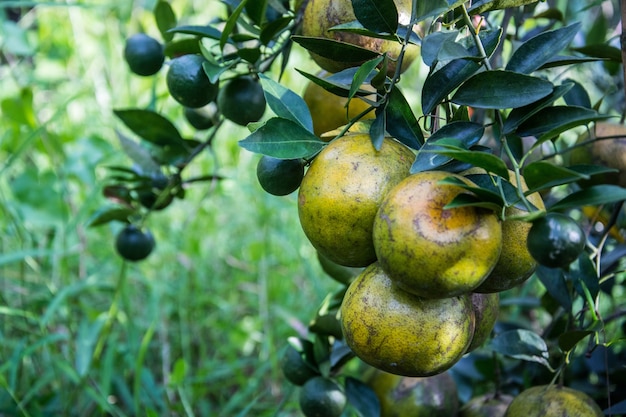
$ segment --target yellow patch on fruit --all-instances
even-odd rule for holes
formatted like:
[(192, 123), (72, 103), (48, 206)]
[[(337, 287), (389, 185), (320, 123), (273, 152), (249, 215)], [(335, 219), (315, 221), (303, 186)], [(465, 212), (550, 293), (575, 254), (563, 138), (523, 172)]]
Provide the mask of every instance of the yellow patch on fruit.
[(421, 377), (439, 374), (450, 368), (462, 357), (470, 343), (474, 332), (475, 320), (471, 301), (469, 295), (440, 299), (426, 299), (415, 296), (398, 288), (377, 262), (365, 269), (348, 288), (341, 307), (341, 324), (346, 343), (359, 358), (370, 365), (387, 372), (406, 376)]
[(446, 178), (453, 177), (472, 185), (471, 181), (459, 175), (441, 171), (428, 171), (411, 175), (391, 190), (383, 201), (374, 221), (373, 236), (375, 251), (381, 266), (395, 283), (404, 290), (425, 298), (445, 298), (467, 293), (480, 285), (492, 270), (499, 258), (502, 244), (502, 228), (497, 216), (491, 211), (475, 207), (445, 208), (456, 196), (469, 192), (458, 186), (440, 183)]
[(564, 416), (573, 417), (601, 417), (605, 415), (600, 408), (591, 397), (581, 391), (566, 387), (554, 385), (550, 386), (543, 385), (529, 388), (520, 393), (510, 404), (504, 416), (505, 417), (560, 417)]
[(345, 135), (333, 141), (318, 154), (307, 171), (301, 184), (298, 197), (298, 210), (300, 222), (304, 232), (314, 247), (323, 255), (335, 263), (346, 266), (360, 267), (369, 265), (376, 260), (372, 239), (372, 229), (375, 215), (383, 198), (390, 189), (408, 175), (415, 156), (409, 148), (390, 137), (384, 140), (380, 152), (375, 149), (368, 134)]

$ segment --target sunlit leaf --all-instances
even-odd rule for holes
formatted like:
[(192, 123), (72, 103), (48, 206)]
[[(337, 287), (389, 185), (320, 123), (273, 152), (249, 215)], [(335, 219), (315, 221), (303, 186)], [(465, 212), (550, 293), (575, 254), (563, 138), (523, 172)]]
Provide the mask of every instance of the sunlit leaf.
[(160, 146), (171, 145), (177, 146), (181, 144), (183, 139), (179, 132), (172, 122), (168, 119), (153, 111), (140, 109), (129, 109), (123, 110), (114, 110), (114, 114), (131, 130), (142, 139)]
[(313, 125), (310, 112), (305, 102), (302, 97), (291, 90), (263, 74), (260, 74), (260, 81), (264, 91), (266, 101), (271, 110), (278, 116), (282, 118), (291, 120), (301, 125), (312, 133)]
[(221, 34), (220, 41), (220, 47), (223, 51), (225, 45), (229, 42), (229, 39), (236, 27), (240, 16), (248, 0), (241, 0), (240, 4), (235, 8), (229, 16), (227, 21)]
[(165, 41), (169, 41), (173, 39), (174, 34), (171, 32), (169, 30), (175, 27), (177, 23), (177, 19), (175, 14), (171, 6), (167, 1), (159, 0), (156, 5), (154, 9), (154, 14), (156, 23), (161, 35)]

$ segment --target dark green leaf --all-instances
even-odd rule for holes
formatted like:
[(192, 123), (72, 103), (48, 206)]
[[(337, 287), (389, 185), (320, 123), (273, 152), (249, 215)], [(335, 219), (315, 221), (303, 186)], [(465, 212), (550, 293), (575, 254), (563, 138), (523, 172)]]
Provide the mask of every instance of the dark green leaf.
[(205, 37), (210, 38), (216, 40), (220, 40), (222, 36), (222, 32), (219, 30), (211, 26), (185, 25), (176, 27), (169, 30), (168, 32), (173, 33), (179, 33), (192, 35), (201, 37)]
[(564, 96), (574, 85), (570, 82), (569, 82), (555, 87), (552, 93), (541, 99), (525, 106), (513, 109), (506, 118), (503, 129), (503, 133), (507, 135), (513, 132), (522, 123), (541, 110), (553, 104), (558, 99)]
[(436, 169), (451, 161), (453, 158), (433, 152), (444, 149), (436, 143), (440, 140), (455, 139), (467, 149), (477, 144), (482, 137), (484, 132), (484, 128), (481, 124), (470, 122), (454, 122), (446, 125), (434, 133), (425, 143), (422, 148), (418, 151), (416, 159), (411, 169), (411, 173), (414, 173)]
[(508, 71), (492, 70), (476, 74), (467, 80), (457, 91), (452, 98), (451, 101), (457, 104), (470, 106), (478, 108), (497, 109), (515, 108), (527, 105), (549, 95), (553, 90), (552, 83), (539, 78)]
[[(578, 262), (574, 262), (571, 266), (569, 272), (574, 288), (581, 297), (585, 298), (585, 290), (588, 291), (592, 299), (596, 298), (600, 290), (599, 278), (593, 262), (587, 253), (583, 253), (578, 257)], [(593, 305), (587, 307), (595, 308)]]
[[(315, 75), (307, 73), (297, 69), (295, 69), (308, 79), (330, 92), (341, 97), (348, 97), (352, 88), (352, 83), (357, 72), (358, 72), (358, 68), (350, 68), (325, 78), (321, 78)], [(363, 90), (359, 90), (353, 95), (362, 96), (368, 96), (372, 94), (372, 91)]]
[(352, 7), (358, 21), (366, 28), (374, 32), (395, 33), (398, 26), (398, 12), (395, 4), (393, 0), (352, 0)]
[(230, 41), (230, 37), (237, 25), (238, 20), (245, 6), (246, 6), (247, 0), (241, 0), (240, 4), (233, 10), (227, 21), (221, 34), (220, 41), (220, 49), (224, 50), (224, 46)]
[(101, 209), (92, 216), (87, 223), (87, 227), (94, 227), (103, 225), (113, 221), (117, 221), (127, 223), (130, 216), (134, 214), (135, 210), (129, 207), (108, 207)]
[(595, 62), (604, 59), (600, 58), (583, 57), (575, 56), (554, 56), (545, 63), (540, 69), (546, 69), (558, 67), (563, 66), (567, 66), (584, 63), (591, 62)]
[(245, 11), (248, 16), (256, 25), (261, 26), (264, 20), (267, 7), (267, 0), (256, 0), (254, 1), (250, 1), (246, 3), (245, 7)]
[(592, 105), (590, 97), (588, 93), (581, 83), (570, 79), (568, 79), (563, 81), (566, 83), (573, 83), (573, 88), (564, 95), (564, 99), (567, 105), (580, 107), (592, 109)]
[[(403, 39), (407, 28), (406, 26), (398, 26), (398, 33), (384, 33), (374, 32), (365, 28), (360, 22), (355, 20), (356, 21), (349, 22), (334, 26), (328, 29), (330, 31), (347, 32), (379, 39), (388, 40), (397, 42), (400, 35)], [(421, 39), (417, 33), (411, 31), (409, 34), (409, 43), (417, 44), (421, 44)]]
[(581, 23), (576, 23), (554, 30), (541, 33), (524, 42), (514, 53), (506, 66), (506, 70), (525, 74), (529, 74), (538, 69), (551, 59), (557, 53), (564, 49), (573, 39), (581, 27)]
[(387, 122), (386, 119), (386, 112), (379, 108), (376, 112), (376, 118), (370, 126), (369, 133), (373, 144), (376, 150), (381, 150), (382, 146), (384, 140)]
[(126, 110), (114, 110), (114, 114), (132, 131), (141, 138), (156, 145), (163, 146), (169, 145), (176, 146), (180, 146), (183, 140), (178, 130), (168, 119), (153, 111), (140, 109), (128, 109)]
[(298, 36), (292, 36), (293, 41), (297, 43), (309, 51), (329, 59), (343, 62), (352, 63), (356, 66), (360, 63), (376, 58), (379, 54), (368, 49), (360, 47), (347, 43), (325, 38), (321, 38)]
[(259, 59), (261, 55), (261, 52), (259, 48), (241, 48), (237, 50), (237, 55), (243, 59), (251, 64), (255, 64)]
[(502, 206), (501, 204), (496, 204), (491, 202), (485, 201), (476, 196), (468, 194), (459, 194), (449, 203), (444, 206), (444, 209), (451, 209), (463, 207), (475, 207), (484, 209), (492, 211), (497, 213), (501, 210)]
[(546, 289), (549, 295), (561, 305), (566, 311), (570, 311), (572, 307), (572, 300), (569, 288), (564, 276), (562, 268), (549, 268), (539, 265), (536, 270), (535, 273)]
[(287, 16), (275, 20), (271, 22), (264, 26), (259, 36), (259, 38), (264, 45), (270, 44), (283, 30), (289, 26), (293, 19)]
[(175, 27), (177, 23), (177, 19), (175, 14), (169, 3), (166, 1), (161, 0), (157, 2), (154, 11), (154, 13), (156, 24), (162, 36), (165, 41), (171, 41), (174, 35), (169, 30)]
[(558, 344), (560, 349), (564, 352), (568, 352), (572, 350), (579, 342), (589, 335), (594, 333), (593, 331), (583, 330), (571, 330), (573, 331), (568, 331), (559, 335), (558, 340)]
[(263, 74), (260, 74), (260, 81), (264, 90), (266, 101), (271, 110), (279, 117), (291, 120), (299, 124), (311, 132), (313, 131), (312, 119), (308, 108), (302, 97)]
[(241, 146), (249, 151), (263, 154), (277, 158), (286, 159), (308, 158), (319, 152), (326, 144), (308, 130), (292, 120), (283, 118), (276, 117), (268, 120), (267, 123), (258, 129), (246, 138), (238, 142)]
[(516, 133), (521, 136), (533, 136), (537, 137), (538, 141), (534, 146), (538, 146), (543, 142), (554, 138), (566, 131), (576, 126), (585, 125), (594, 121), (603, 120), (609, 118), (609, 116), (600, 114), (594, 110), (585, 108), (570, 106), (554, 106), (543, 109), (535, 114), (519, 126)]
[(494, 173), (502, 177), (508, 177), (508, 169), (504, 161), (495, 155), (484, 152), (479, 152), (448, 145), (440, 145), (444, 148), (435, 152), (449, 157), (454, 159), (472, 164), (474, 166), (483, 168), (489, 172)]
[(490, 342), (489, 347), (494, 351), (503, 355), (522, 360), (539, 363), (550, 368), (549, 362), (547, 360), (549, 357), (547, 346), (544, 340), (537, 334), (531, 331), (523, 329), (505, 331), (496, 335)]
[(192, 54), (201, 54), (199, 39), (195, 38), (186, 38), (170, 41), (165, 44), (164, 52), (166, 56), (171, 58), (183, 55)]
[(537, 161), (531, 163), (524, 168), (524, 178), (531, 192), (537, 191), (564, 184), (570, 183), (589, 178), (587, 175), (579, 172), (544, 161)]
[(619, 48), (613, 47), (607, 44), (593, 44), (575, 48), (570, 48), (573, 50), (589, 56), (597, 58), (606, 59), (616, 62), (621, 62), (621, 51)]
[(561, 22), (564, 22), (565, 18), (564, 17), (563, 12), (555, 8), (550, 8), (534, 15), (533, 18), (535, 19), (539, 19), (543, 18), (547, 19), (554, 20)]
[(445, 32), (435, 32), (425, 37), (422, 42), (421, 52), (423, 61), (426, 65), (431, 66), (436, 62), (447, 61), (454, 59), (467, 58), (473, 57), (473, 55), (459, 43), (455, 41), (460, 32), (457, 31), (449, 31)]
[(147, 173), (160, 172), (160, 167), (158, 163), (152, 156), (149, 150), (117, 131), (117, 134), (122, 148), (127, 155), (139, 166), (141, 172)]
[(358, 92), (363, 84), (368, 80), (372, 78), (372, 74), (375, 70), (378, 65), (383, 61), (383, 57), (381, 56), (366, 62), (359, 67), (354, 76), (351, 84), (348, 98), (353, 98)]
[(615, 185), (608, 185), (604, 184), (590, 187), (573, 193), (562, 199), (550, 207), (550, 210), (556, 211), (590, 205), (591, 206), (614, 203), (626, 200), (626, 189)]
[[(464, 59), (458, 59), (452, 61), (428, 76), (425, 81), (422, 90), (422, 110), (424, 114), (428, 114), (432, 112), (438, 104), (442, 102), (449, 94), (481, 68), (480, 64), (470, 60)], [(482, 30), (479, 35), (488, 54), (492, 53), (500, 42), (501, 30)], [(467, 49), (474, 56), (478, 56), (478, 49), (474, 46)]]
[(377, 396), (371, 387), (355, 378), (348, 376), (345, 380), (345, 386), (348, 403), (354, 407), (359, 414), (360, 417), (379, 417), (381, 414), (380, 402)]
[(330, 362), (331, 370), (341, 369), (342, 366), (355, 357), (354, 352), (347, 346), (343, 340), (337, 339), (333, 344), (332, 349), (330, 353)]
[[(414, 8), (412, 11), (412, 21), (419, 22), (428, 18), (431, 17), (437, 16), (452, 8), (456, 7), (446, 0), (431, 0), (427, 1), (413, 1)], [(456, 1), (457, 5), (462, 2)]]
[(471, 14), (480, 14), (488, 11), (495, 10), (517, 7), (537, 2), (539, 0), (479, 0), (473, 2), (471, 7), (467, 10)]
[[(492, 186), (484, 187), (479, 186), (476, 184), (469, 184), (456, 177), (450, 176), (439, 182), (442, 184), (454, 185), (464, 189), (472, 193), (474, 196), (468, 196), (483, 202), (492, 204), (497, 209), (501, 208), (504, 203), (502, 197), (496, 188)], [(462, 198), (468, 201), (466, 196)]]
[(413, 149), (419, 149), (425, 141), (419, 123), (412, 110), (409, 104), (402, 93), (395, 84), (388, 97), (389, 100), (385, 109), (387, 120), (387, 132), (392, 136)]

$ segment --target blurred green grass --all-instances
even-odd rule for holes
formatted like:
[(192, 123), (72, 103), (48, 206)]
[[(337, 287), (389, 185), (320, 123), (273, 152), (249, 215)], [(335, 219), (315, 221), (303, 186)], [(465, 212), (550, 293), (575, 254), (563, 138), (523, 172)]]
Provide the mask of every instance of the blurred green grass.
[[(195, 185), (168, 210), (151, 215), (148, 224), (157, 239), (157, 249), (144, 263), (124, 265), (114, 252), (113, 242), (119, 223), (91, 229), (85, 226), (95, 211), (108, 203), (101, 194), (108, 164), (130, 165), (118, 145), (114, 129), (124, 129), (111, 113), (113, 108), (146, 107), (156, 103), (156, 110), (170, 117), (187, 136), (193, 133), (183, 119), (181, 110), (166, 94), (163, 69), (154, 80), (132, 76), (121, 58), (125, 36), (141, 29), (157, 36), (150, 10), (154, 2), (78, 2), (74, 4), (22, 2), (25, 6), (36, 5), (16, 22), (2, 19), (3, 64), (0, 68), (0, 94), (3, 128), (0, 132), (0, 226), (0, 415), (42, 416), (47, 415), (164, 415), (283, 416), (296, 415), (293, 390), (280, 373), (278, 360), (287, 337), (302, 332), (327, 293), (339, 285), (323, 274), (298, 222), (295, 195), (279, 198), (265, 194), (255, 181), (256, 156), (240, 149), (236, 142), (246, 134), (245, 128), (224, 128), (214, 145), (219, 167), (208, 154), (195, 161), (191, 174), (219, 173), (227, 178), (216, 185)], [(194, 22), (201, 22), (216, 9), (216, 2), (174, 1), (174, 10)], [(292, 74), (283, 80), (294, 85), (303, 83)]]

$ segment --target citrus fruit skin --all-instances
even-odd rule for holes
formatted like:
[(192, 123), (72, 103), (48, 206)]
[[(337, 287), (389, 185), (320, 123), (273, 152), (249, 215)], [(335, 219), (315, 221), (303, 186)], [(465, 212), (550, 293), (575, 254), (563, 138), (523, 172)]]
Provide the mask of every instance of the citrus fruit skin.
[(409, 148), (390, 138), (385, 138), (380, 151), (376, 151), (368, 134), (355, 134), (341, 137), (329, 143), (315, 158), (308, 169), (300, 187), (298, 197), (298, 210), (300, 222), (304, 232), (314, 247), (321, 253), (335, 263), (346, 266), (359, 267), (367, 266), (376, 260), (372, 239), (372, 227), (379, 204), (389, 189), (407, 176), (415, 156)]
[(545, 216), (534, 221), (528, 234), (527, 243), (528, 250), (538, 263), (547, 267), (554, 268), (565, 267), (577, 259), (584, 249), (586, 241), (585, 235), (578, 223), (568, 216), (560, 213), (552, 212)]
[[(523, 284), (534, 272), (538, 264), (527, 249), (527, 239), (532, 223), (521, 220), (509, 219), (514, 216), (521, 216), (529, 212), (517, 206), (510, 206), (505, 209), (505, 219), (502, 223), (502, 250), (498, 262), (485, 281), (473, 291), (487, 293), (501, 292)], [(539, 193), (533, 193), (526, 197), (531, 204), (539, 210), (545, 210), (545, 205)], [(511, 184), (516, 185), (515, 175), (514, 171), (509, 171)], [(529, 190), (522, 176), (521, 183), (523, 192)]]
[(225, 118), (239, 125), (245, 126), (249, 123), (258, 121), (263, 116), (266, 106), (266, 102), (262, 86), (256, 79), (248, 76), (241, 76), (231, 80), (224, 86), (220, 89), (217, 100), (219, 110)]
[(288, 195), (297, 190), (301, 183), (304, 175), (304, 164), (302, 160), (298, 159), (281, 159), (263, 155), (260, 159), (257, 165), (257, 178), (259, 183), (264, 190), (270, 194), (278, 196)]
[(286, 379), (292, 383), (292, 384), (300, 386), (305, 384), (309, 380), (319, 375), (319, 373), (311, 366), (306, 362), (301, 353), (291, 345), (288, 345), (281, 359), (280, 363), (281, 369)]
[(299, 403), (301, 410), (306, 417), (340, 417), (347, 403), (346, 394), (340, 385), (331, 379), (322, 376), (318, 376), (309, 380), (302, 386), (299, 396)]
[(138, 33), (129, 37), (126, 41), (124, 51), (124, 57), (131, 71), (136, 74), (142, 76), (150, 76), (156, 74), (161, 68), (165, 59), (163, 45), (154, 38), (148, 35), (142, 33)]
[(504, 394), (494, 394), (490, 393), (482, 395), (473, 398), (462, 406), (459, 413), (459, 417), (503, 417), (509, 405), (514, 400), (512, 396)]
[(149, 256), (155, 246), (155, 241), (152, 235), (149, 231), (143, 231), (133, 225), (126, 225), (119, 233), (116, 238), (115, 246), (118, 253), (121, 257), (129, 261), (137, 261), (142, 260)]
[(543, 385), (529, 388), (520, 393), (510, 404), (504, 416), (509, 417), (597, 417), (604, 416), (603, 412), (593, 399), (583, 392), (566, 387), (560, 387), (555, 385), (549, 386)]
[(219, 88), (218, 84), (212, 84), (201, 65), (206, 61), (201, 55), (195, 54), (188, 54), (176, 58), (172, 60), (166, 77), (166, 84), (171, 95), (174, 99), (185, 107), (196, 108), (205, 106), (216, 98)]
[(462, 357), (470, 343), (474, 332), (475, 320), (470, 297), (466, 294), (461, 296), (442, 299), (426, 299), (415, 296), (397, 287), (376, 262), (365, 269), (348, 288), (341, 306), (341, 324), (346, 343), (361, 360), (374, 367), (393, 374), (416, 377), (432, 376), (446, 371)]
[[(318, 37), (331, 39), (355, 45), (382, 54), (386, 52), (390, 59), (387, 74), (393, 77), (397, 66), (396, 62), (401, 50), (401, 44), (396, 41), (378, 39), (348, 32), (334, 31), (328, 31), (332, 27), (356, 20), (351, 0), (309, 0), (303, 15), (302, 26), (302, 35), (309, 37)], [(352, 62), (342, 62), (329, 59), (311, 52), (312, 59), (323, 69), (331, 73), (335, 73), (348, 68), (357, 66), (363, 63), (362, 61)], [(410, 22), (412, 0), (394, 0), (398, 13), (398, 23), (406, 25)], [(420, 47), (410, 43), (406, 48), (400, 72), (404, 72), (420, 53)]]
[(380, 417), (403, 417), (408, 416), (431, 417), (448, 417), (456, 415), (459, 408), (457, 386), (450, 374), (446, 372), (426, 378), (400, 376), (377, 370), (365, 382), (372, 388), (379, 400), (381, 407)]
[[(348, 98), (338, 96), (326, 90), (322, 87), (312, 82), (308, 82), (302, 96), (310, 111), (313, 123), (314, 134), (322, 137), (322, 140), (332, 138), (323, 136), (323, 133), (331, 131), (345, 125), (351, 120), (367, 110), (370, 106), (363, 100), (356, 98), (350, 100), (347, 108)], [(375, 113), (373, 109), (360, 120), (375, 118)]]
[(499, 300), (500, 298), (498, 293), (483, 294), (477, 293), (472, 293), (471, 298), (475, 319), (475, 329), (471, 343), (467, 350), (468, 353), (483, 345), (484, 343), (489, 337), (494, 327), (499, 315)]
[(470, 292), (483, 282), (499, 259), (502, 242), (502, 228), (499, 220), (493, 212), (475, 207), (443, 208), (457, 196), (467, 192), (459, 186), (439, 183), (446, 178), (453, 177), (470, 184), (469, 180), (459, 175), (441, 171), (427, 171), (411, 175), (398, 184), (387, 194), (378, 211), (374, 221), (373, 238), (376, 255), (381, 266), (399, 287), (418, 296), (426, 298), (445, 298)]
[(185, 118), (189, 123), (192, 126), (197, 130), (205, 130), (209, 129), (214, 126), (213, 120), (208, 113), (203, 111), (204, 109), (193, 108), (185, 107), (183, 113)]

